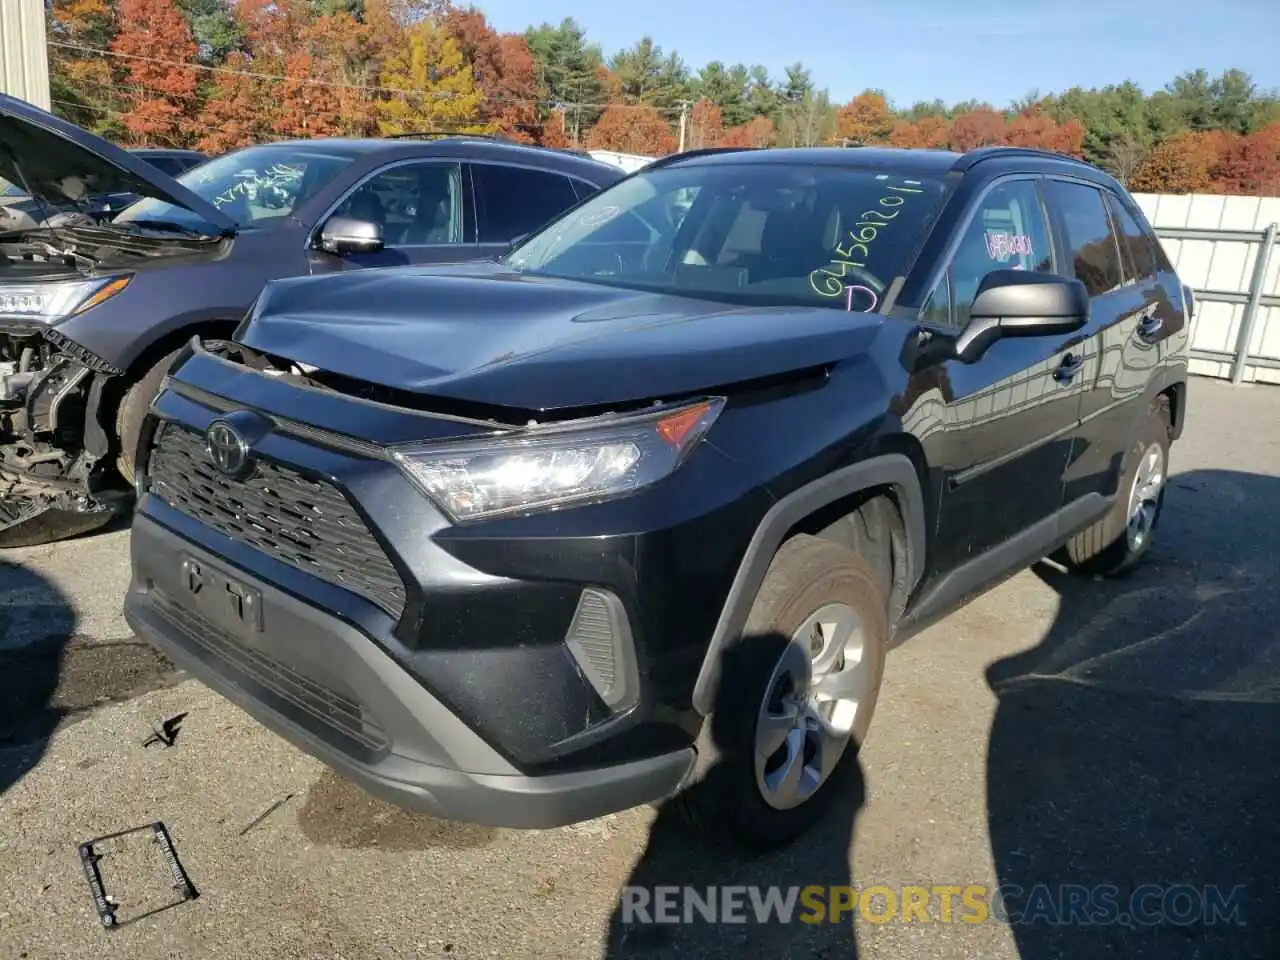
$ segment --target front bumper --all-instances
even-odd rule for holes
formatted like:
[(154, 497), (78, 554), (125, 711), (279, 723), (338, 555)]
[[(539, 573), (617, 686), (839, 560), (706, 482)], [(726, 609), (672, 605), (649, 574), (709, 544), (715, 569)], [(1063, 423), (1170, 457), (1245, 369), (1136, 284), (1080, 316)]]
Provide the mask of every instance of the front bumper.
[[(547, 828), (580, 821), (664, 798), (677, 791), (694, 762), (693, 749), (679, 749), (641, 760), (549, 775), (525, 775), (472, 730), (360, 630), (231, 565), (142, 514), (135, 519), (132, 535), (133, 578), (124, 611), (133, 629), (184, 668), (281, 735), (373, 793), (396, 804), (447, 819), (515, 828)], [(200, 576), (203, 588), (225, 594), (229, 582), (244, 596), (252, 590), (256, 628), (234, 634), (206, 617), (188, 602), (193, 574)]]

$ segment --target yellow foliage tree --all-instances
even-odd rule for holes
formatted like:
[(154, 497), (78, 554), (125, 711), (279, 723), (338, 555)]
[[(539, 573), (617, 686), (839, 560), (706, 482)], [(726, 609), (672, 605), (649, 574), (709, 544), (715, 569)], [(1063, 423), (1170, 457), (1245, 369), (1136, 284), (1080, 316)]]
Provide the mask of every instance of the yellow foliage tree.
[(419, 132), (490, 133), (494, 127), (483, 119), (483, 94), (478, 90), (471, 66), (466, 62), (456, 41), (430, 20), (424, 20), (407, 31), (407, 44), (387, 57), (378, 83), (392, 92), (377, 104), (378, 126), (383, 135)]

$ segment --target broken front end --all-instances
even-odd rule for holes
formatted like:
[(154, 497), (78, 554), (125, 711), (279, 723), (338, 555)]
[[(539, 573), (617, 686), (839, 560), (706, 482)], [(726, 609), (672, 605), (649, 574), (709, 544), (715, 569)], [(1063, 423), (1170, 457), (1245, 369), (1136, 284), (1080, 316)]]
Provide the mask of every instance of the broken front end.
[(128, 276), (86, 276), (73, 256), (44, 241), (0, 239), (0, 547), (22, 546), (70, 536), (100, 527), (127, 507), (130, 493), (120, 483), (109, 454), (111, 441), (95, 415), (111, 382), (121, 371), (60, 333), (50, 321), (86, 310), (119, 292), (129, 281)]

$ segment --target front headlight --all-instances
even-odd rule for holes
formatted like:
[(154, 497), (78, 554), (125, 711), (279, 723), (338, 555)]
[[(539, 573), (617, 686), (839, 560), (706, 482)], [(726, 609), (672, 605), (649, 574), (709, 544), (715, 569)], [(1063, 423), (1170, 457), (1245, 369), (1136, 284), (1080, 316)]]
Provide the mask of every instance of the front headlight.
[(399, 465), (455, 522), (549, 509), (598, 501), (633, 492), (671, 475), (714, 422), (725, 403), (721, 397), (660, 411), (529, 429), (480, 440), (399, 448), (392, 453)]
[(85, 311), (120, 293), (130, 282), (131, 276), (116, 276), (84, 280), (44, 282), (31, 284), (0, 284), (0, 319), (22, 319), (54, 323)]

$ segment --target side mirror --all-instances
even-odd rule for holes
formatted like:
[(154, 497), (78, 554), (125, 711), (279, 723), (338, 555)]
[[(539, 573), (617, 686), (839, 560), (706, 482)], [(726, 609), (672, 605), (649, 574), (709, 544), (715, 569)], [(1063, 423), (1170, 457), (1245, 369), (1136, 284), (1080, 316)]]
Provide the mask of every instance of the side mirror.
[(965, 363), (975, 363), (996, 340), (1005, 338), (1062, 335), (1076, 331), (1088, 322), (1090, 306), (1087, 290), (1079, 280), (1064, 278), (1053, 274), (1015, 270), (997, 270), (988, 274), (980, 285), (971, 307), (969, 323), (954, 343), (954, 357)]
[(380, 224), (370, 221), (341, 216), (333, 216), (325, 223), (320, 234), (318, 245), (322, 251), (341, 256), (348, 253), (361, 252), (376, 252), (382, 249), (385, 244), (383, 228)]

